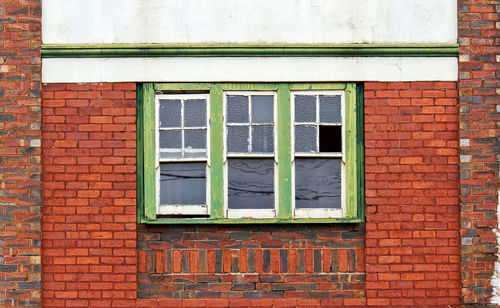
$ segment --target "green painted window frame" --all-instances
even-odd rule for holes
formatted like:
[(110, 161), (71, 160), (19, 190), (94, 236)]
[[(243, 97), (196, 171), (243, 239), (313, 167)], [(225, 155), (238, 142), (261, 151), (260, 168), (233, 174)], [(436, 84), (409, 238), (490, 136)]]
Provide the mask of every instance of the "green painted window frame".
[[(364, 202), (363, 94), (363, 85), (359, 83), (143, 83), (137, 85), (137, 222), (143, 224), (213, 224), (290, 223), (355, 223), (364, 222), (365, 217)], [(277, 91), (277, 105), (278, 150), (276, 154), (278, 158), (278, 217), (271, 219), (232, 219), (224, 218), (224, 185), (223, 166), (224, 162), (223, 137), (223, 91)], [(178, 93), (189, 93), (204, 92), (210, 94), (210, 144), (209, 148), (210, 182), (210, 199), (211, 209), (210, 218), (199, 219), (187, 218), (156, 218), (155, 140), (155, 91)], [(319, 218), (295, 219), (292, 213), (292, 150), (291, 91), (308, 91), (326, 90), (345, 90), (345, 153), (346, 187), (346, 217), (323, 219)]]

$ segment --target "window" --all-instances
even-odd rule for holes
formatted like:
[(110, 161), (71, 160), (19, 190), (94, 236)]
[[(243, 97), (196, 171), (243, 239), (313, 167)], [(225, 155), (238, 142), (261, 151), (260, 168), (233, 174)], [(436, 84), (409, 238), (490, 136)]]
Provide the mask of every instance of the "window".
[(364, 220), (363, 200), (364, 196), (362, 130), (362, 86), (352, 83), (180, 83), (159, 84), (144, 83), (138, 87), (138, 177), (138, 222), (143, 223), (298, 223), (359, 222)]

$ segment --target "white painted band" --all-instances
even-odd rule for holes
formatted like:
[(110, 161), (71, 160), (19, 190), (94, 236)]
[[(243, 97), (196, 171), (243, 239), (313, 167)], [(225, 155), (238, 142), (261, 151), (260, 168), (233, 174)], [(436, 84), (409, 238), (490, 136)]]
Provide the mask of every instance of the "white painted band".
[(115, 43), (296, 43), (320, 44), (325, 43), (457, 43), (457, 0), (293, 0), (192, 0), (42, 0), (42, 35), (44, 44), (92, 44)]
[(46, 83), (110, 82), (272, 82), (291, 82), (340, 81), (344, 82), (351, 81), (456, 81), (458, 76), (458, 63), (456, 57), (297, 57), (168, 57), (160, 58), (47, 58), (42, 61), (42, 81)]

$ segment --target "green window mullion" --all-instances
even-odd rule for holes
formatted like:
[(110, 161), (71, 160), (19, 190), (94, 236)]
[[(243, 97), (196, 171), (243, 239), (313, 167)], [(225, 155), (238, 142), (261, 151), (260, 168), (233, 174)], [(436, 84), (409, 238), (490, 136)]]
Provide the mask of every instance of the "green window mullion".
[(293, 217), (291, 205), (292, 203), (291, 162), (292, 157), (291, 152), (291, 113), (290, 90), (287, 84), (279, 84), (277, 95), (278, 113), (278, 121), (277, 125), (278, 131), (278, 154), (278, 191), (279, 213), (278, 217), (281, 219), (289, 219)]
[(224, 180), (223, 171), (224, 157), (223, 153), (224, 149), (223, 138), (223, 92), (220, 84), (215, 84), (211, 87), (210, 94), (210, 174), (211, 219), (220, 219), (224, 218), (224, 202), (225, 198), (224, 193)]
[(149, 83), (145, 83), (142, 88), (143, 102), (142, 122), (143, 130), (143, 141), (144, 155), (143, 159), (144, 163), (144, 201), (145, 219), (156, 219), (156, 159), (155, 136), (155, 106), (153, 84)]

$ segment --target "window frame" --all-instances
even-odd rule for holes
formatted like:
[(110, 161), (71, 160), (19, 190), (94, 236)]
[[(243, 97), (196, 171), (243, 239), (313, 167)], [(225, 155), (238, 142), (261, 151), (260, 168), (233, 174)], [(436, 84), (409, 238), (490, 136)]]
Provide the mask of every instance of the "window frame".
[[(204, 224), (303, 223), (353, 223), (364, 222), (365, 217), (364, 204), (364, 162), (363, 131), (363, 84), (349, 83), (310, 82), (306, 83), (247, 83), (146, 83), (138, 84), (137, 93), (137, 222), (148, 224)], [(160, 91), (171, 92), (172, 94), (195, 93), (209, 93), (209, 117), (208, 130), (209, 140), (207, 156), (210, 174), (207, 174), (209, 189), (210, 218), (164, 218), (156, 216), (155, 123), (155, 93)], [(278, 218), (267, 219), (224, 218), (225, 200), (225, 149), (224, 102), (224, 91), (244, 91), (248, 92), (261, 91), (276, 91), (277, 100), (275, 128), (278, 132), (275, 136), (275, 158), (279, 162), (276, 175), (278, 191), (276, 191)], [(294, 153), (292, 138), (293, 121), (292, 114), (292, 91), (340, 91), (345, 92), (345, 124), (343, 137), (345, 141), (343, 148), (345, 160), (345, 216), (334, 218), (293, 218), (293, 184), (292, 180)]]

